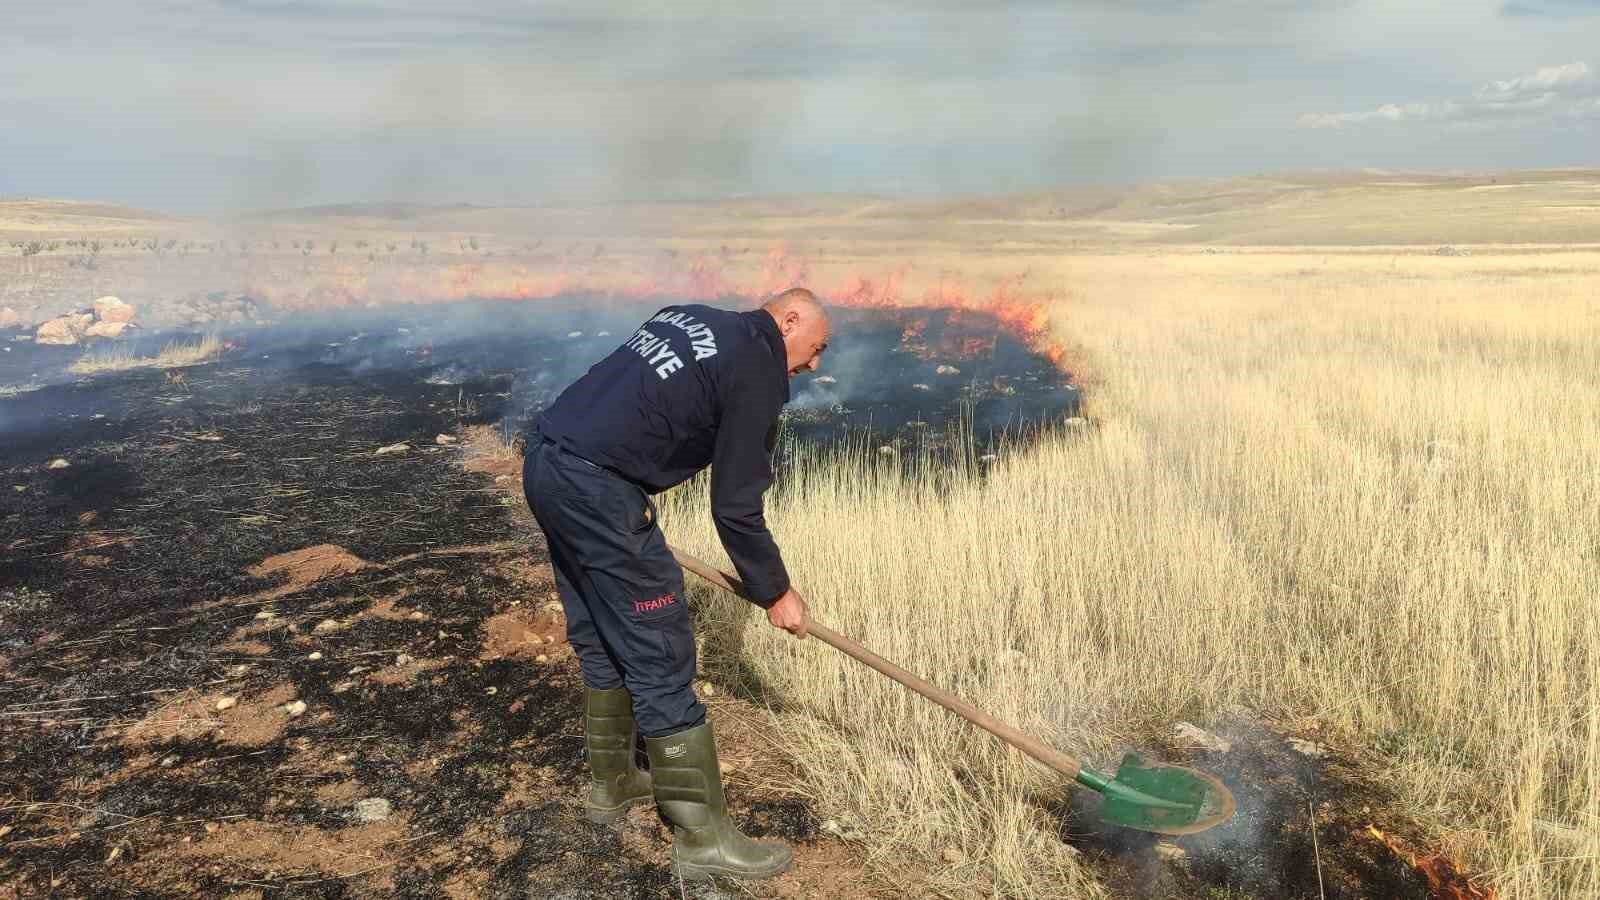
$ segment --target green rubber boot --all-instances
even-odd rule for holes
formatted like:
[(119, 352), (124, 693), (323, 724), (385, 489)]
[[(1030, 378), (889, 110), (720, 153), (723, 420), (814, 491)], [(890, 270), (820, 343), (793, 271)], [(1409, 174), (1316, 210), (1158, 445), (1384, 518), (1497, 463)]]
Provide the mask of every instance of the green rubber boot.
[(633, 716), (630, 696), (625, 688), (598, 690), (585, 687), (585, 733), (586, 755), (591, 772), (592, 785), (585, 803), (589, 820), (599, 824), (611, 824), (625, 815), (629, 807), (652, 797), (651, 776), (637, 768), (633, 757), (637, 730)]
[(728, 816), (715, 743), (708, 723), (663, 737), (645, 739), (653, 775), (655, 798), (665, 818), (674, 826), (673, 862), (684, 879), (703, 879), (718, 875), (746, 878), (768, 878), (786, 871), (792, 862), (792, 850), (784, 844), (754, 841), (739, 832)]

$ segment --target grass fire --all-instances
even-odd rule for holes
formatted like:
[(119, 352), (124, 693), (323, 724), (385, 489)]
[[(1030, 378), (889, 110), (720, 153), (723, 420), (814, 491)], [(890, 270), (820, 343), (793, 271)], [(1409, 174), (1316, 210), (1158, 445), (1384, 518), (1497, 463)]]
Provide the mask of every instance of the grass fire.
[(1071, 900), (1565, 900), (1600, 896), (1600, 480), (1600, 175), (1586, 158), (1600, 93), (1580, 12), (1548, 3), (1416, 23), (1399, 12), (1169, 5), (776, 11), (492, 6), (470, 12), (419, 3), (231, 4), (189, 11), (181, 25), (116, 9), (19, 11), (0, 104), (26, 121), (0, 179), (0, 897), (1067, 898)]

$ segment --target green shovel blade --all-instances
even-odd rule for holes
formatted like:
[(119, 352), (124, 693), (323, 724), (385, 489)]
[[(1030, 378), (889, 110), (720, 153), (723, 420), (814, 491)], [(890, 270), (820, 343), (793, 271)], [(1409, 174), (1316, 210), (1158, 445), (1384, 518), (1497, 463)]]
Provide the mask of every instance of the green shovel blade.
[(1085, 769), (1079, 776), (1079, 782), (1105, 795), (1099, 816), (1108, 823), (1136, 830), (1177, 835), (1199, 832), (1223, 823), (1233, 814), (1236, 805), (1230, 791), (1214, 777), (1190, 768), (1162, 764), (1148, 765), (1136, 754), (1129, 753), (1124, 758), (1113, 780)]

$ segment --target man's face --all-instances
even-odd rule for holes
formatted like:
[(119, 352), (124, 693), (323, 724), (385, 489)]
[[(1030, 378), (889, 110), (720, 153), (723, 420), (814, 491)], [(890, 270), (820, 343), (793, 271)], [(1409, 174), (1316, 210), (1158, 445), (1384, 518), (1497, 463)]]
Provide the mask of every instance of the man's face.
[(818, 370), (823, 352), (827, 349), (831, 334), (831, 327), (826, 315), (819, 313), (810, 314), (795, 310), (785, 314), (779, 324), (787, 352), (788, 371), (791, 377), (802, 372)]

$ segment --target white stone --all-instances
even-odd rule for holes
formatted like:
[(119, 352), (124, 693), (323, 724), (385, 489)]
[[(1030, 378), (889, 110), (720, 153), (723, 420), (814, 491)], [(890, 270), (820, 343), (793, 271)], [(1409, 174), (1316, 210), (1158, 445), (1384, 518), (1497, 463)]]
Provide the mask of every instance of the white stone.
[(1220, 753), (1228, 753), (1231, 749), (1231, 742), (1207, 731), (1192, 723), (1179, 721), (1173, 725), (1172, 732), (1174, 740), (1181, 745), (1189, 747), (1196, 747)]
[(216, 702), (215, 709), (220, 712), (234, 707), (237, 703), (237, 699), (233, 697), (223, 697)]
[(1327, 754), (1328, 748), (1324, 745), (1313, 741), (1296, 738), (1288, 738), (1286, 742), (1292, 749), (1301, 754), (1313, 758), (1321, 758)]
[(318, 623), (312, 630), (316, 633), (323, 633), (340, 630), (343, 626), (341, 622), (333, 619), (325, 619)]
[(406, 452), (411, 449), (409, 444), (403, 442), (381, 447), (374, 451), (374, 454), (379, 456)]
[(298, 717), (306, 712), (307, 708), (307, 704), (302, 700), (297, 700), (283, 706), (284, 710), (291, 718)]
[(313, 661), (319, 661), (323, 658), (323, 654), (319, 651), (314, 651), (307, 656), (308, 660)]
[(441, 433), (437, 435), (436, 434), (435, 443), (439, 445), (449, 445), (457, 442), (457, 438), (451, 435)]
[(392, 813), (392, 804), (385, 798), (366, 798), (355, 803), (351, 811), (351, 818), (360, 823), (372, 823), (386, 820)]
[(932, 386), (922, 383), (915, 383), (910, 386), (915, 390), (922, 391), (930, 391)]
[(957, 375), (960, 374), (960, 369), (951, 365), (943, 364), (936, 368), (936, 374), (943, 376)]
[(1172, 862), (1184, 859), (1187, 855), (1186, 851), (1177, 845), (1166, 841), (1162, 841), (1155, 844), (1154, 849), (1157, 856), (1162, 859), (1167, 861)]
[(56, 470), (68, 468), (70, 466), (70, 462), (63, 458), (55, 458), (48, 465), (48, 469)]
[(412, 662), (414, 660), (407, 654), (401, 653), (396, 656), (395, 660), (395, 664), (399, 666), (403, 666)]

